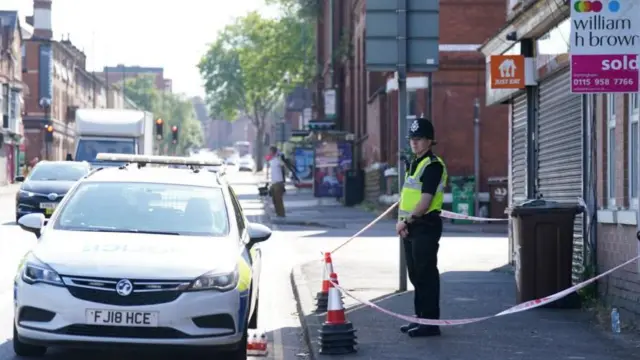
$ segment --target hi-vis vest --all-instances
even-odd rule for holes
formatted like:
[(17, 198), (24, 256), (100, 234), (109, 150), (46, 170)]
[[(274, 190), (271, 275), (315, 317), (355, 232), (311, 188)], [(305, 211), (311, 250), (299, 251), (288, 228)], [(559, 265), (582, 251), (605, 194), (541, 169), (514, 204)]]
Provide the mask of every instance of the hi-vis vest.
[(422, 188), (421, 177), (424, 171), (430, 164), (438, 162), (442, 164), (443, 168), (442, 176), (436, 193), (433, 198), (427, 213), (434, 211), (440, 211), (442, 208), (444, 200), (444, 190), (447, 180), (447, 174), (446, 167), (442, 159), (438, 157), (427, 157), (418, 163), (417, 167), (413, 175), (411, 176), (407, 173), (400, 196), (400, 201), (398, 215), (399, 219), (405, 219), (411, 216), (412, 213), (420, 200), (422, 192)]

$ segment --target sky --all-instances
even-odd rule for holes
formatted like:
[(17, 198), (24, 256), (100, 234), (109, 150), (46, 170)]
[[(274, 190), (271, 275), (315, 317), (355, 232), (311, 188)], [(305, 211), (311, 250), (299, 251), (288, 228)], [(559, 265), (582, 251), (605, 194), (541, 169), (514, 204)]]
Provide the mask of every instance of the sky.
[[(175, 1), (140, 0), (52, 0), (52, 25), (55, 39), (59, 40), (68, 36), (75, 46), (84, 50), (87, 55), (87, 66), (89, 70), (101, 71), (104, 66), (115, 66), (119, 64), (155, 67), (164, 67), (165, 77), (173, 80), (173, 89), (175, 93), (184, 93), (190, 96), (204, 96), (204, 91), (196, 65), (207, 49), (207, 45), (215, 41), (217, 32), (236, 17), (253, 10), (258, 10), (266, 14), (274, 12), (266, 7), (263, 0), (181, 0)], [(0, 10), (17, 10), (20, 14), (21, 19), (32, 14), (33, 4), (32, 0), (1, 0)]]

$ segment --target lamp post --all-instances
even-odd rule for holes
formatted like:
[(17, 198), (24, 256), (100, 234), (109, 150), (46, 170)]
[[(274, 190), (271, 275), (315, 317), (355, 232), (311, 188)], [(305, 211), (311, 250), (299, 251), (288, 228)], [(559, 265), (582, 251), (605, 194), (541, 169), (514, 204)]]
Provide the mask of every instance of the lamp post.
[[(44, 110), (45, 116), (45, 127), (49, 126), (51, 122), (51, 116), (50, 112), (51, 106), (51, 99), (47, 97), (44, 97), (40, 99), (39, 103), (40, 107)], [(50, 151), (49, 147), (49, 143), (46, 140), (46, 129), (45, 131), (45, 136), (43, 136), (43, 140), (45, 152), (45, 159), (50, 161), (49, 156)]]

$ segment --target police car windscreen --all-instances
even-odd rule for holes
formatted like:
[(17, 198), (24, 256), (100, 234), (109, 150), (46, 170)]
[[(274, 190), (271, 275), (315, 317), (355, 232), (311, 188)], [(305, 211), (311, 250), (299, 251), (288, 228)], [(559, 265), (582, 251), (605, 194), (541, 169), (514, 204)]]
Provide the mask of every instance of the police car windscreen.
[(155, 233), (173, 235), (212, 236), (224, 236), (229, 234), (229, 222), (222, 189), (172, 184), (163, 184), (108, 182), (88, 182), (80, 184), (76, 191), (71, 195), (67, 203), (58, 209), (58, 216), (53, 228), (64, 230)]

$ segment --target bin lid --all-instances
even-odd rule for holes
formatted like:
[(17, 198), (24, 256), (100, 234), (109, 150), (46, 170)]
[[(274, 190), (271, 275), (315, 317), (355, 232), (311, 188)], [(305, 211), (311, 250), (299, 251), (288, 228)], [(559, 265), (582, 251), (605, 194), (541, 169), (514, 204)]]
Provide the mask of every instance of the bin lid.
[(488, 184), (497, 184), (508, 183), (508, 177), (489, 177), (487, 180)]
[(551, 201), (543, 199), (536, 199), (532, 200), (528, 200), (522, 203), (518, 204), (509, 209), (509, 212), (512, 217), (515, 216), (528, 215), (544, 213), (546, 214), (551, 213), (570, 213), (579, 214), (583, 212), (584, 210), (583, 206), (578, 203)]

